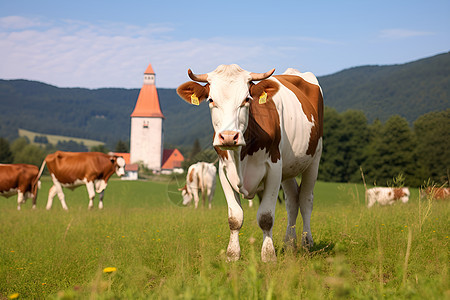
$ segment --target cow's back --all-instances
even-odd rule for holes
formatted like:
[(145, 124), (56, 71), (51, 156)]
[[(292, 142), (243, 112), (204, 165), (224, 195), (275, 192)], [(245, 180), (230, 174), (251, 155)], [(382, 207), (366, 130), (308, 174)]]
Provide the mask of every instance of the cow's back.
[(62, 183), (72, 183), (77, 180), (88, 179), (88, 181), (96, 179), (99, 175), (103, 175), (105, 173), (105, 167), (108, 167), (109, 158), (106, 154), (94, 152), (67, 152), (57, 151), (56, 153), (50, 154), (46, 157), (46, 162), (48, 170)]
[(282, 133), (281, 153), (283, 161), (283, 177), (287, 178), (296, 176), (305, 170), (316, 156), (321, 154), (322, 147), (321, 140), (323, 133), (323, 101), (322, 92), (315, 76), (311, 73), (301, 73), (293, 69), (289, 69), (286, 75), (277, 75), (271, 80), (275, 80), (280, 84), (280, 88), (274, 99), (280, 118)]

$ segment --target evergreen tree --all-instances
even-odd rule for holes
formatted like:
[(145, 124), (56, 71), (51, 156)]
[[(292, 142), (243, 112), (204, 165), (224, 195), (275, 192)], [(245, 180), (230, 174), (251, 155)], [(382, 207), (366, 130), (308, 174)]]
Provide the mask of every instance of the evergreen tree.
[(0, 163), (3, 163), (8, 164), (13, 162), (13, 155), (11, 151), (9, 143), (7, 139), (0, 137)]
[(100, 145), (92, 146), (90, 150), (91, 152), (95, 152), (108, 153), (109, 151), (106, 147), (106, 146), (102, 144), (98, 144)]
[(115, 148), (115, 152), (120, 153), (128, 153), (129, 151), (128, 144), (121, 140), (119, 140), (116, 145)]
[(40, 167), (46, 155), (44, 151), (41, 147), (35, 145), (29, 144), (26, 145), (26, 146), (21, 149), (20, 150), (20, 151), (14, 153), (14, 163), (22, 163), (35, 165), (39, 167)]
[(202, 151), (200, 143), (197, 137), (194, 141), (191, 152), (189, 156), (189, 160), (192, 160), (196, 155)]
[(442, 184), (449, 180), (448, 175), (450, 171), (450, 109), (440, 112), (434, 112), (426, 114), (419, 118), (414, 123), (414, 132), (417, 143), (416, 151), (419, 164), (422, 168), (421, 180), (425, 180), (429, 178), (438, 184)]
[(405, 184), (410, 185), (416, 185), (415, 176), (416, 167), (414, 154), (415, 142), (413, 134), (406, 120), (397, 115), (390, 117), (383, 127), (378, 143), (377, 139), (371, 142), (372, 150), (372, 156), (370, 161), (366, 161), (366, 168), (371, 172), (365, 172), (369, 181), (374, 181), (379, 185), (389, 184), (396, 177), (402, 173), (406, 178)]
[(342, 181), (344, 170), (344, 154), (340, 148), (340, 142), (342, 134), (341, 127), (342, 123), (342, 119), (338, 112), (334, 109), (326, 106), (324, 110), (324, 125), (323, 148), (318, 176), (319, 180), (339, 182)]

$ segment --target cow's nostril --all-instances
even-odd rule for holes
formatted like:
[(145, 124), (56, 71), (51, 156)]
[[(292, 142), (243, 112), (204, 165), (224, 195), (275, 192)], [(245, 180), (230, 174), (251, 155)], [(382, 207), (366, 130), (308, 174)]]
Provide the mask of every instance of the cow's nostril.
[(220, 140), (224, 140), (224, 136), (220, 133), (219, 134), (219, 138)]
[(235, 145), (239, 137), (239, 133), (236, 133), (233, 138), (233, 140), (235, 141)]

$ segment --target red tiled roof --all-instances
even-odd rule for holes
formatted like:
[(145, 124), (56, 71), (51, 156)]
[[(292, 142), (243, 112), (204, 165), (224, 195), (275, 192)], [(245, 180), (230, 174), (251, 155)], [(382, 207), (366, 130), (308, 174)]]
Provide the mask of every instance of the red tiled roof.
[(124, 158), (126, 165), (130, 164), (130, 153), (118, 153), (114, 152), (114, 155), (118, 156), (122, 156)]
[(141, 89), (136, 104), (135, 108), (130, 117), (156, 117), (165, 118), (161, 111), (157, 91), (155, 85), (146, 85), (144, 84)]
[(178, 149), (164, 149), (163, 154), (162, 165), (161, 169), (168, 169), (181, 168), (181, 164), (184, 160), (184, 156), (180, 153)]

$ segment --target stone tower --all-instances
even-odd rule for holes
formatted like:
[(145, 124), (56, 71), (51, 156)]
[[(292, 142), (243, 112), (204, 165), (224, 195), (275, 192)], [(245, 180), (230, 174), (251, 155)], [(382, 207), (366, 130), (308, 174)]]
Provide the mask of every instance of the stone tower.
[(135, 108), (131, 115), (130, 155), (130, 159), (131, 163), (142, 162), (148, 168), (158, 172), (161, 170), (163, 150), (163, 122), (164, 116), (161, 111), (157, 91), (155, 84), (155, 73), (150, 63), (144, 74), (144, 82), (138, 97)]

